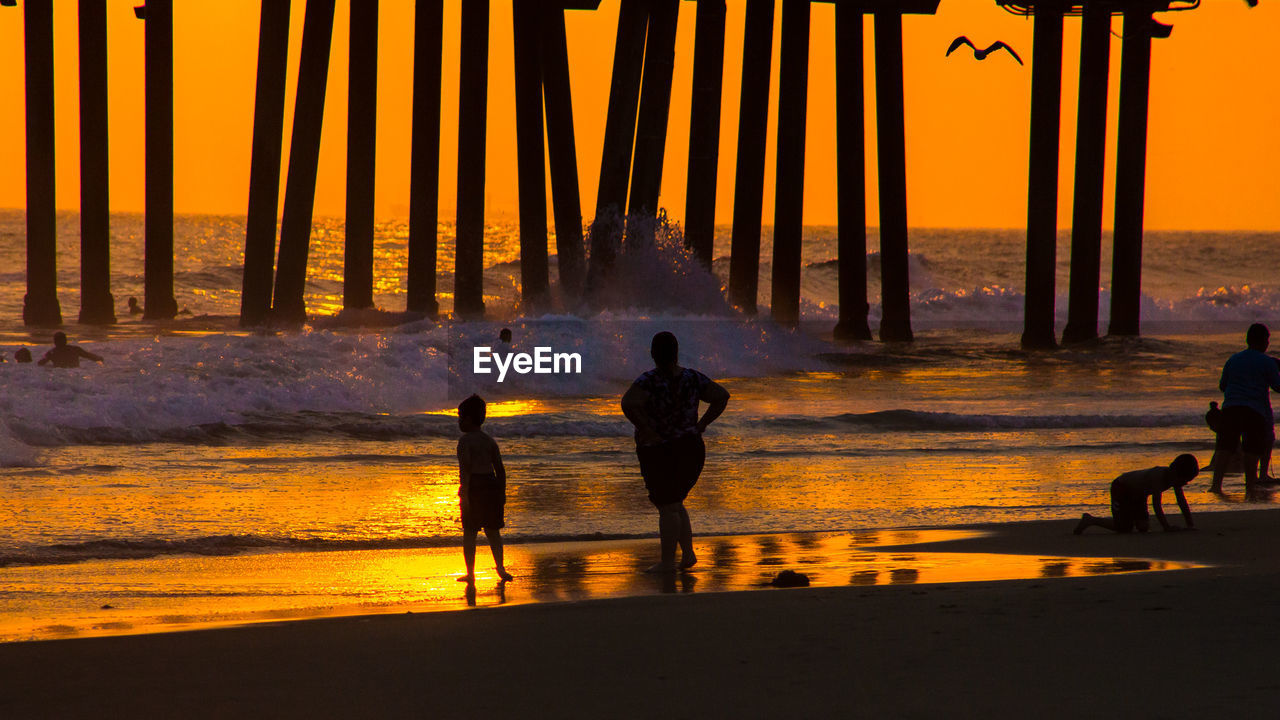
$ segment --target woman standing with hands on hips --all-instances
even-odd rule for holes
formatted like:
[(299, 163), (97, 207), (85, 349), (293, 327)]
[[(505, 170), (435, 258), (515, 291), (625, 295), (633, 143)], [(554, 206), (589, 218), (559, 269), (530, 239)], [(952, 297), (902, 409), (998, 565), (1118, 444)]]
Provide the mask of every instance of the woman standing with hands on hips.
[[(709, 424), (721, 415), (727, 406), (729, 394), (724, 388), (701, 373), (678, 365), (678, 341), (672, 333), (663, 331), (652, 338), (651, 353), (655, 368), (642, 374), (622, 397), (622, 412), (635, 427), (636, 451), (649, 498), (658, 510), (662, 560), (646, 572), (674, 572), (677, 568), (674, 555), (677, 545), (682, 549), (679, 569), (691, 568), (697, 561), (693, 548), (690, 518), (683, 502), (699, 477), (705, 458), (705, 446), (701, 436)], [(700, 400), (710, 406), (700, 419), (698, 413)]]

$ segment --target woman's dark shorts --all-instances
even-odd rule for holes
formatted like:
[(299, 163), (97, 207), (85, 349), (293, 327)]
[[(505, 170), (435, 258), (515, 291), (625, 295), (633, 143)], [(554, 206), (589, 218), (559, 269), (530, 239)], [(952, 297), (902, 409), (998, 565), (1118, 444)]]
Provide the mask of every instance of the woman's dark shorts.
[(698, 479), (705, 461), (705, 447), (701, 435), (693, 434), (651, 446), (637, 446), (637, 455), (650, 501), (657, 507), (683, 501)]
[(1145, 494), (1117, 485), (1113, 482), (1111, 486), (1111, 507), (1114, 525), (1117, 532), (1125, 533), (1130, 532), (1135, 528), (1145, 531), (1148, 526), (1149, 518)]
[(1257, 456), (1266, 455), (1271, 449), (1275, 441), (1274, 428), (1263, 416), (1253, 409), (1243, 406), (1224, 407), (1215, 448), (1218, 453), (1233, 453), (1242, 448), (1244, 452)]
[(471, 475), (469, 486), (469, 506), (463, 506), (461, 518), (464, 531), (473, 532), (481, 529), (496, 530), (504, 527), (505, 483), (492, 474)]

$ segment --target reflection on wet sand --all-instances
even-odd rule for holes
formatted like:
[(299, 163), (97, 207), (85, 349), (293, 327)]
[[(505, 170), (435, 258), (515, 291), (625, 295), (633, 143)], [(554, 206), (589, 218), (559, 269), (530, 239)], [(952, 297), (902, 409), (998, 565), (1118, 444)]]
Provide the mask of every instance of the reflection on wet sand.
[(508, 545), (506, 560), (515, 581), (502, 584), (482, 562), (472, 587), (455, 582), (463, 564), (457, 548), (278, 553), (221, 557), (173, 557), (54, 566), (0, 568), (0, 641), (160, 631), (309, 617), (445, 610), (540, 602), (566, 602), (651, 594), (755, 590), (765, 588), (782, 569), (806, 574), (812, 586), (861, 586), (1068, 577), (1189, 568), (1191, 563), (1118, 558), (1083, 558), (909, 551), (901, 546), (969, 538), (979, 533), (955, 530), (891, 530), (831, 533), (709, 537), (694, 540), (701, 561), (690, 573), (644, 574), (656, 551), (654, 539)]

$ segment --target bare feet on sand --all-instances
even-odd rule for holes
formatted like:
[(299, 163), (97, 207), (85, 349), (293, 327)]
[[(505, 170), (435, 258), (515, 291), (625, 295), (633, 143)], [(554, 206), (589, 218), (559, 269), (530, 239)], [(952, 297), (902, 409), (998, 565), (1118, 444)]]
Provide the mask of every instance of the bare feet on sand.
[(686, 570), (693, 567), (698, 561), (697, 557), (692, 553), (682, 555), (681, 563), (679, 565), (679, 569)]
[(464, 582), (470, 584), (474, 584), (475, 579), (473, 574), (465, 574), (467, 575), (460, 576), (455, 579), (459, 582)]
[(502, 582), (512, 581), (515, 578), (504, 568), (498, 568), (497, 573)]
[(1090, 525), (1093, 518), (1089, 513), (1083, 513), (1079, 522), (1073, 531), (1074, 534), (1079, 535)]

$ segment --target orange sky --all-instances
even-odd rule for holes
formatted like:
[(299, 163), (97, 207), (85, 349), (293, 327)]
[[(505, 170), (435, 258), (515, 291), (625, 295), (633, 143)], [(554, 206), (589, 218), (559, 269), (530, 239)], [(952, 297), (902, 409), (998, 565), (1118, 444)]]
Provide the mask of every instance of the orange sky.
[[(1272, 80), (1280, 69), (1280, 3), (1265, 0), (1251, 11), (1242, 0), (1206, 0), (1199, 10), (1162, 16), (1175, 26), (1172, 38), (1154, 42), (1146, 222), (1151, 229), (1280, 229), (1276, 169), (1280, 164), (1280, 97)], [(915, 227), (1021, 227), (1025, 225), (1030, 70), (999, 54), (979, 63), (963, 53), (943, 57), (950, 40), (963, 33), (980, 45), (1002, 38), (1031, 62), (1032, 22), (1000, 10), (992, 0), (943, 0), (937, 16), (908, 16), (904, 22), (909, 221)], [(175, 3), (176, 205), (178, 211), (244, 215), (247, 202), (259, 3), (248, 0)], [(377, 207), (380, 219), (407, 218), (413, 3), (408, 0), (383, 0), (381, 14)], [(143, 23), (132, 16), (136, 0), (109, 0), (111, 131), (111, 204), (115, 211), (143, 210)], [(605, 0), (597, 12), (571, 12), (567, 18), (584, 215), (593, 214), (618, 2)], [(813, 4), (805, 223), (835, 223), (834, 12), (830, 4)], [(492, 218), (516, 213), (510, 2), (492, 2), (486, 213)], [(0, 108), (0, 208), (24, 206), (22, 10), (0, 7)], [(59, 208), (78, 207), (78, 96), (75, 2), (55, 2)], [(344, 213), (347, 3), (337, 4), (316, 213), (334, 216)], [(662, 205), (683, 221), (694, 20), (694, 3), (682, 3)], [(717, 221), (730, 222), (745, 1), (729, 0)], [(459, 0), (446, 3), (442, 132), (441, 213), (451, 221), (455, 200)], [(1069, 226), (1080, 20), (1066, 19), (1059, 225)], [(871, 45), (868, 20), (868, 222), (877, 223)], [(1113, 36), (1108, 191), (1111, 196), (1121, 40)], [(304, 0), (294, 0), (286, 129), (291, 119)], [(766, 178), (765, 221), (772, 223), (773, 143)], [(778, 42), (775, 37), (772, 99), (776, 104)]]

